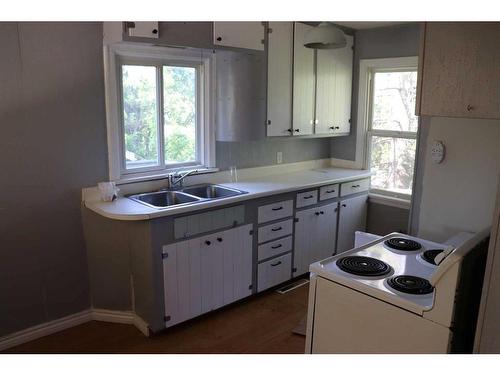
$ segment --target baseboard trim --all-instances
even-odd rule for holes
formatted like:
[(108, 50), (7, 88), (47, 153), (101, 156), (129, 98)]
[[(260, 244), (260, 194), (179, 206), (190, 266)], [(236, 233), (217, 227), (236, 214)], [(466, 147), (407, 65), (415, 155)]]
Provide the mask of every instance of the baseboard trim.
[(0, 338), (0, 351), (43, 337), (87, 322), (91, 321), (91, 310), (86, 310), (81, 312), (74, 314), (49, 322), (40, 324), (8, 335)]
[(145, 321), (132, 311), (120, 311), (100, 309), (92, 309), (92, 320), (108, 322), (114, 323), (129, 324), (133, 325), (146, 336), (149, 336), (149, 326)]
[(0, 338), (0, 352), (7, 349), (32, 341), (36, 339), (56, 333), (93, 320), (113, 323), (128, 324), (133, 325), (146, 336), (149, 336), (149, 327), (146, 322), (132, 311), (119, 311), (99, 309), (89, 309), (78, 313), (74, 314), (49, 322), (40, 324), (21, 331), (15, 332)]

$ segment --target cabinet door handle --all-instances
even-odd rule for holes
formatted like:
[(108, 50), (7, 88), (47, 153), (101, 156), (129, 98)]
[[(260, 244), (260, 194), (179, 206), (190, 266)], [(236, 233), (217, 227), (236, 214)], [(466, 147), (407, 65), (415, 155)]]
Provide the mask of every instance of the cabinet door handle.
[(328, 194), (333, 193), (336, 191), (334, 190), (327, 190), (326, 193)]
[(219, 38), (218, 36), (216, 40), (218, 41), (222, 41), (222, 37), (219, 36)]
[(334, 130), (335, 128), (336, 127), (333, 126), (329, 127), (329, 129)]
[(466, 111), (470, 111), (469, 112), (473, 110), (475, 108), (473, 106), (469, 104), (470, 105), (467, 105), (466, 109), (468, 110)]
[(274, 208), (271, 209), (274, 211), (278, 211), (283, 209), (283, 208), (281, 205), (280, 207)]
[(205, 244), (209, 246), (210, 244), (211, 246), (211, 241), (207, 240), (206, 239)]
[(277, 244), (279, 245), (271, 246), (272, 249), (277, 249), (282, 247), (282, 244)]
[(153, 29), (152, 32), (154, 34), (158, 34), (158, 30), (157, 29)]
[(300, 129), (294, 129), (294, 131), (298, 133), (299, 131), (300, 133)]
[(323, 215), (324, 213), (324, 211), (320, 211), (320, 214)]
[(293, 130), (292, 129), (288, 129), (286, 130), (290, 133), (292, 133)]
[(314, 197), (313, 195), (311, 195), (303, 197), (303, 199), (310, 199)]
[(338, 126), (336, 126), (335, 129), (340, 129), (340, 127)]
[(223, 240), (223, 238), (219, 237), (217, 239), (218, 242), (222, 242)]
[(270, 230), (274, 232), (278, 231), (282, 230), (282, 229), (281, 225), (280, 227), (274, 228), (273, 228)]
[(346, 207), (346, 204), (342, 204), (342, 207)]
[(318, 216), (320, 215), (320, 212), (315, 212), (315, 215)]
[(273, 267), (277, 266), (283, 263), (280, 261), (277, 262), (273, 264), (270, 265)]

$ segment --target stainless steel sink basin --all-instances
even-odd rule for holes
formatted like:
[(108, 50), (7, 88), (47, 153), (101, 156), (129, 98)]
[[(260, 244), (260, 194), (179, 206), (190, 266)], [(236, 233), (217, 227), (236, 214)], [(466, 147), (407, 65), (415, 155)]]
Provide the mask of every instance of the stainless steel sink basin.
[(235, 196), (247, 193), (246, 192), (236, 189), (221, 186), (217, 185), (207, 184), (193, 186), (182, 189), (182, 192), (195, 196), (200, 197), (206, 199), (216, 199)]
[(138, 194), (127, 197), (133, 200), (151, 207), (156, 208), (164, 208), (168, 207), (194, 203), (202, 200), (201, 198), (187, 194), (183, 192), (177, 191), (161, 191), (157, 192)]

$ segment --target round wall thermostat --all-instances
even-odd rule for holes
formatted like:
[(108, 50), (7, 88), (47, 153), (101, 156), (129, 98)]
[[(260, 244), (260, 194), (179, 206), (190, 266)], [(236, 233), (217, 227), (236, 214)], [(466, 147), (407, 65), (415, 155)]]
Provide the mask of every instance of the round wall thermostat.
[(437, 140), (433, 142), (431, 150), (431, 156), (433, 163), (437, 164), (441, 163), (444, 159), (445, 155), (445, 147), (443, 143), (444, 142), (438, 141)]

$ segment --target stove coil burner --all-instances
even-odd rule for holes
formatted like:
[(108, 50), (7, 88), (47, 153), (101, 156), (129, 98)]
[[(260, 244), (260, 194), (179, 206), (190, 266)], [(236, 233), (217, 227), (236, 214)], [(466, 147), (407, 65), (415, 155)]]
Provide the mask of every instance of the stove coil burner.
[(390, 266), (385, 263), (384, 262), (374, 258), (359, 256), (347, 256), (337, 260), (336, 265), (343, 271), (352, 274), (360, 276), (380, 276), (387, 275), (391, 270)]
[(436, 256), (443, 252), (443, 250), (441, 249), (431, 249), (433, 250), (428, 250), (423, 253), (422, 256), (423, 259), (432, 264), (436, 266), (435, 261)]
[(394, 289), (398, 291), (410, 294), (418, 295), (422, 295), (432, 293), (434, 287), (430, 284), (428, 280), (419, 277), (408, 275), (400, 275), (391, 278), (387, 280), (388, 285)]
[(404, 251), (412, 251), (419, 250), (421, 247), (420, 243), (410, 239), (397, 237), (396, 237), (389, 239), (384, 242), (387, 246), (393, 249)]

